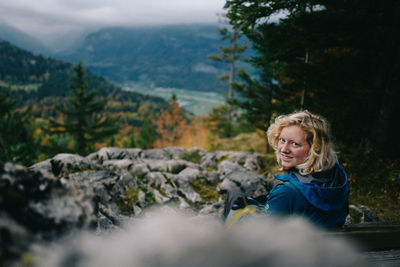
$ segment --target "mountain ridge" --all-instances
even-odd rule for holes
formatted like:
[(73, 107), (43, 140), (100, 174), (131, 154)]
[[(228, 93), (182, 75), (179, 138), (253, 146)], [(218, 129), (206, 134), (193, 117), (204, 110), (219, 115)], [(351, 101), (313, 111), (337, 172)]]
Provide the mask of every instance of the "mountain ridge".
[[(159, 87), (176, 88), (203, 91), (222, 92), (226, 90), (226, 86), (217, 77), (222, 74), (228, 73), (229, 64), (218, 63), (207, 58), (209, 54), (218, 54), (220, 46), (229, 46), (228, 41), (222, 41), (218, 31), (219, 24), (193, 24), (189, 25), (149, 26), (145, 27), (114, 27), (104, 28), (88, 34), (79, 48), (74, 50), (58, 54), (57, 57), (73, 61), (81, 60), (90, 70), (111, 80), (118, 83), (133, 82), (148, 84), (152, 83)], [(244, 63), (237, 62), (239, 67), (243, 67)]]
[(42, 42), (33, 36), (10, 25), (4, 22), (0, 22), (0, 39), (5, 40), (23, 49), (47, 56), (52, 54), (51, 49), (49, 48)]

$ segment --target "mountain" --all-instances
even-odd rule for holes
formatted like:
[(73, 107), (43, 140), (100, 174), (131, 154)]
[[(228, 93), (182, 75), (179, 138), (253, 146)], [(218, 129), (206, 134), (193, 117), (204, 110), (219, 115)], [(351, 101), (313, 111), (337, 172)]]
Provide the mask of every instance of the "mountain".
[(228, 64), (214, 62), (206, 57), (211, 54), (219, 54), (219, 45), (229, 45), (226, 41), (222, 42), (218, 29), (218, 25), (176, 25), (170, 26), (124, 28), (118, 27), (102, 29), (87, 35), (81, 47), (68, 53), (58, 54), (57, 56), (64, 59), (75, 61), (81, 60), (91, 71), (118, 83), (135, 82), (150, 84), (151, 83), (158, 87), (169, 87), (203, 91), (225, 91), (226, 87), (218, 80), (218, 76), (228, 72)]
[(9, 42), (14, 44), (19, 47), (36, 53), (44, 55), (48, 55), (51, 53), (50, 49), (46, 47), (43, 43), (34, 37), (28, 34), (3, 22), (0, 22), (0, 39), (5, 40)]
[[(69, 93), (71, 80), (74, 74), (73, 69), (74, 65), (72, 63), (54, 59), (34, 54), (28, 51), (21, 49), (6, 41), (0, 39), (0, 86), (5, 87), (10, 87), (14, 89), (22, 89), (31, 91), (29, 95), (24, 94), (22, 90), (18, 90), (23, 97), (34, 97), (40, 99), (49, 96), (65, 96)], [(166, 102), (160, 98), (147, 96), (137, 93), (124, 91), (115, 85), (109, 82), (105, 79), (86, 70), (85, 73), (89, 88), (96, 90), (100, 96), (107, 96), (116, 99), (138, 103), (146, 101), (165, 106)]]

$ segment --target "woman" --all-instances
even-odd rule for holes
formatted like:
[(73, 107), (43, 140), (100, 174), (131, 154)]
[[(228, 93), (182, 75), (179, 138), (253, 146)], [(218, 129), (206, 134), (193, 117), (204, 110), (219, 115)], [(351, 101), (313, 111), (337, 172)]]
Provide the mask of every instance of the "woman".
[[(266, 202), (236, 193), (232, 193), (228, 197), (225, 212), (227, 216), (226, 223), (229, 226), (245, 217), (250, 213), (268, 215), (299, 215), (308, 219), (312, 222), (323, 227), (339, 227), (343, 225), (348, 212), (348, 198), (349, 190), (346, 173), (343, 168), (338, 162), (331, 143), (330, 128), (327, 120), (307, 111), (303, 111), (277, 117), (274, 123), (268, 128), (267, 135), (269, 144), (274, 148), (278, 163), (287, 174), (274, 177), (280, 182), (268, 194)], [(248, 206), (257, 208), (251, 210)], [(246, 208), (248, 212), (243, 212)]]

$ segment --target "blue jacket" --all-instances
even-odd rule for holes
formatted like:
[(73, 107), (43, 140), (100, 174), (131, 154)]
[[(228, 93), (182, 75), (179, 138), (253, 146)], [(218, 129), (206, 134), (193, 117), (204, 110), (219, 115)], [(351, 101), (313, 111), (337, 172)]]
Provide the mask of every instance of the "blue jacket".
[(348, 213), (348, 201), (349, 189), (347, 175), (342, 166), (338, 162), (334, 167), (327, 171), (307, 176), (303, 176), (298, 173), (296, 169), (291, 169), (286, 174), (274, 177), (282, 182), (273, 188), (268, 195), (264, 208), (267, 214), (276, 215), (300, 215), (307, 218), (312, 222), (323, 227), (329, 228), (342, 226)]

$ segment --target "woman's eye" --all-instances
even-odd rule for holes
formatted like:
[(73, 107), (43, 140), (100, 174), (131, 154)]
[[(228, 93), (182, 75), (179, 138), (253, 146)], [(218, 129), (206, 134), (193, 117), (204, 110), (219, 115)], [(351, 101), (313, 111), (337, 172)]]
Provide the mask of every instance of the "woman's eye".
[(294, 142), (291, 144), (295, 147), (299, 147), (300, 145), (298, 143)]
[(282, 143), (286, 142), (285, 141), (285, 139), (281, 138), (279, 138), (279, 141)]

